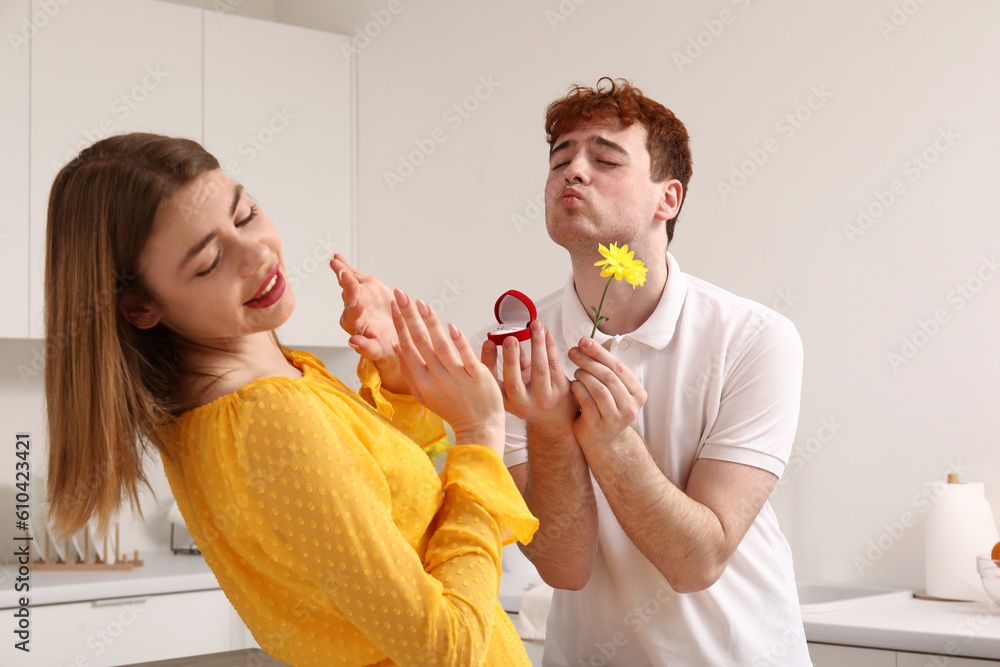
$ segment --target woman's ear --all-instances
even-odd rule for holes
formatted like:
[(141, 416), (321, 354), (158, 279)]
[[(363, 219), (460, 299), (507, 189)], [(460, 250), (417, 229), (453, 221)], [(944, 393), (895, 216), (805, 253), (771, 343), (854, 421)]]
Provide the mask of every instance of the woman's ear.
[(159, 323), (162, 313), (152, 298), (134, 289), (125, 291), (119, 299), (119, 309), (122, 316), (130, 323), (140, 329), (149, 329)]

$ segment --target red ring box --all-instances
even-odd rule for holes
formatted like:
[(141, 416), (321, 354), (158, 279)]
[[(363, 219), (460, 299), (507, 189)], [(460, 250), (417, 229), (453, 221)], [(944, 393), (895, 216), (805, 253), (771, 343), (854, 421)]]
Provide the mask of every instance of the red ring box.
[(526, 341), (531, 337), (530, 325), (537, 315), (535, 306), (529, 297), (516, 290), (508, 290), (498, 299), (495, 305), (495, 316), (500, 326), (488, 334), (488, 339), (499, 346), (507, 336), (513, 336), (519, 341)]

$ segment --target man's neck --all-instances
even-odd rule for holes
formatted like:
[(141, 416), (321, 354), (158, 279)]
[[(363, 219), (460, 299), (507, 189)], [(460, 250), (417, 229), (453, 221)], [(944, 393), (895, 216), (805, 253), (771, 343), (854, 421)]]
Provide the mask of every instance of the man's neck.
[(644, 285), (634, 287), (625, 280), (615, 280), (600, 276), (600, 267), (594, 267), (595, 257), (573, 257), (573, 268), (576, 293), (591, 319), (595, 319), (594, 309), (600, 304), (606, 286), (607, 291), (600, 314), (609, 318), (600, 322), (598, 329), (607, 335), (619, 335), (635, 331), (650, 317), (658, 305), (666, 284), (668, 271), (665, 253), (653, 258), (636, 257), (642, 259), (648, 269)]

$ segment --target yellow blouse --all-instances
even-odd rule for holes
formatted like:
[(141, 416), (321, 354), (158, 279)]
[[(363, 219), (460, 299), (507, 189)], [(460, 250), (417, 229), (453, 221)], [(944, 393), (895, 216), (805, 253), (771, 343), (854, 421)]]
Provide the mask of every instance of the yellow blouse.
[(497, 601), (502, 543), (530, 540), (537, 526), (496, 452), (482, 445), (453, 446), (440, 477), (421, 448), (445, 436), (439, 418), (411, 399), (382, 391), (375, 368), (363, 361), (358, 370), (363, 385), (360, 396), (330, 375), (319, 360), (306, 352), (284, 351), (303, 378), (264, 377), (204, 406), (185, 412), (162, 430), (171, 455), (163, 461), (173, 494), (191, 532), (220, 585), (263, 650), (294, 667), (341, 665), (530, 665), (519, 637)]

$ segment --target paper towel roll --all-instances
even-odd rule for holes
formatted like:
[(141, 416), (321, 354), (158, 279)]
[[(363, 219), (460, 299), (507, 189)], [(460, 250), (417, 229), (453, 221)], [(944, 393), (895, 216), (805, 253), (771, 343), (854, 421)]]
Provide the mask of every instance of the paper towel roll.
[(983, 483), (944, 483), (940, 481), (929, 483), (925, 493), (932, 503), (926, 519), (926, 592), (928, 596), (957, 600), (988, 601), (977, 570), (976, 556), (989, 553), (1000, 538), (992, 511), (986, 499)]

